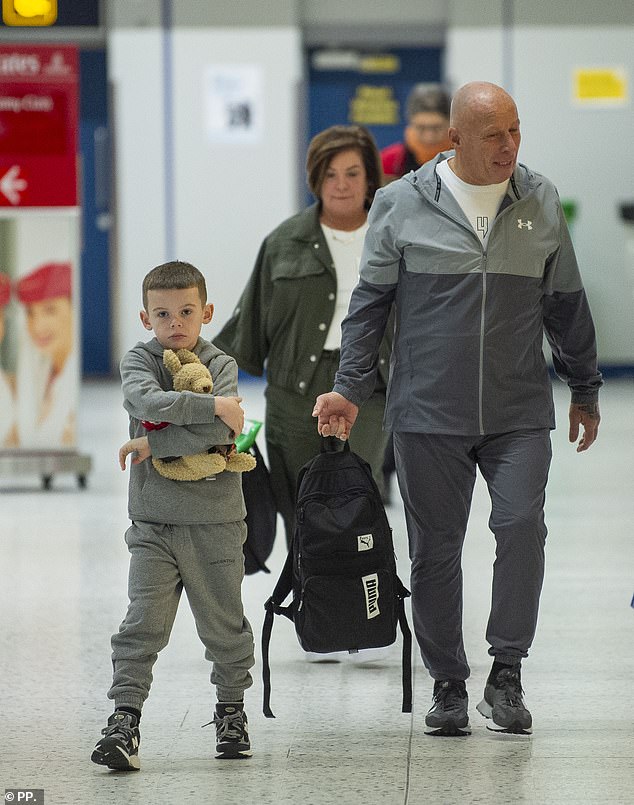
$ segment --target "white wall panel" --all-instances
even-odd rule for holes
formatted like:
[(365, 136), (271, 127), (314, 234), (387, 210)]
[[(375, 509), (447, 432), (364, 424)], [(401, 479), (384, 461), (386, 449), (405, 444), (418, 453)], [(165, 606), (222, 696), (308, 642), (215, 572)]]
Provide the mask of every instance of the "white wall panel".
[(113, 324), (113, 358), (117, 362), (125, 351), (148, 334), (140, 324), (138, 313), (142, 305), (141, 282), (148, 270), (165, 259), (164, 206), (163, 67), (162, 55), (163, 41), (161, 30), (115, 29), (110, 36), (108, 52), (109, 78), (112, 83), (115, 148), (115, 179), (116, 231), (114, 241), (114, 267), (112, 280)]
[[(522, 124), (521, 159), (554, 181), (562, 198), (574, 200), (578, 206), (578, 217), (573, 225), (573, 238), (598, 331), (600, 358), (604, 364), (634, 363), (634, 269), (626, 249), (628, 233), (618, 214), (618, 203), (634, 199), (634, 114), (631, 101), (634, 79), (634, 27), (525, 27), (516, 28), (514, 34), (514, 87)], [(629, 80), (629, 101), (622, 105), (595, 106), (581, 105), (574, 100), (574, 69), (623, 67)]]
[[(301, 73), (301, 44), (296, 28), (177, 29), (174, 35), (174, 110), (175, 152), (174, 175), (175, 205), (175, 243), (177, 256), (199, 266), (207, 278), (209, 296), (215, 305), (215, 321), (205, 332), (209, 338), (231, 314), (240, 292), (250, 275), (262, 238), (297, 209), (298, 89)], [(238, 136), (232, 141), (220, 142), (210, 137), (205, 116), (208, 102), (207, 69), (219, 65), (226, 68), (247, 66), (260, 76), (262, 126), (252, 142)]]
[(497, 84), (503, 84), (503, 33), (501, 27), (495, 26), (485, 27), (450, 27), (447, 32), (445, 61), (447, 83), (454, 90), (468, 82), (476, 80), (490, 81)]

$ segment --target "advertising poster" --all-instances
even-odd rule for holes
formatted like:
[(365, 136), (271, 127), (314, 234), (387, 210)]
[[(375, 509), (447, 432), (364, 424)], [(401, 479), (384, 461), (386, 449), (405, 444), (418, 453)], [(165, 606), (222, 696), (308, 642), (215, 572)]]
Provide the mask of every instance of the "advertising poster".
[(79, 384), (77, 282), (79, 216), (77, 182), (78, 61), (75, 47), (21, 46), (0, 46), (0, 411), (0, 450), (59, 451), (76, 447), (76, 418)]
[(0, 447), (6, 449), (49, 450), (69, 449), (76, 447), (76, 420), (79, 380), (75, 278), (77, 216), (56, 215), (52, 211), (11, 217), (0, 216), (0, 408), (3, 412), (0, 425)]

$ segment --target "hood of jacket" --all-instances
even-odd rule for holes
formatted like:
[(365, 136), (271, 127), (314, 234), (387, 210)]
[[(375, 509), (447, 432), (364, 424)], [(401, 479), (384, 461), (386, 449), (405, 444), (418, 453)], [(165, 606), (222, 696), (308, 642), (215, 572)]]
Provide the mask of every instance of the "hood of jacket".
[[(225, 353), (213, 344), (200, 337), (199, 337), (195, 346), (191, 351), (199, 357), (202, 363), (208, 365), (211, 360), (216, 357)], [(144, 350), (162, 359), (163, 353), (165, 349), (160, 343), (156, 337), (147, 342), (138, 342), (134, 348)]]

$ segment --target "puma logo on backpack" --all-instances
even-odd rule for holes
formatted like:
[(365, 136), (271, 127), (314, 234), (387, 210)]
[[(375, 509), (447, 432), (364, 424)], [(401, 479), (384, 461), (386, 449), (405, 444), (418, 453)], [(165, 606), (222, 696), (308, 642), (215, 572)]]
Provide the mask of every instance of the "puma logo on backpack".
[[(403, 712), (411, 712), (411, 634), (405, 614), (404, 601), (410, 594), (398, 577), (391, 530), (380, 495), (368, 464), (351, 451), (347, 442), (337, 451), (338, 440), (332, 438), (323, 439), (321, 452), (303, 467), (299, 475), (296, 508), (296, 528), (286, 562), (272, 595), (265, 604), (266, 613), (262, 635), (264, 698), (264, 715), (274, 717), (270, 707), (270, 669), (268, 655), (274, 614), (284, 615), (293, 622), (300, 645), (307, 652), (326, 653), (388, 646), (395, 642), (399, 624), (403, 635)], [(291, 605), (283, 606), (285, 599), (292, 593)]]

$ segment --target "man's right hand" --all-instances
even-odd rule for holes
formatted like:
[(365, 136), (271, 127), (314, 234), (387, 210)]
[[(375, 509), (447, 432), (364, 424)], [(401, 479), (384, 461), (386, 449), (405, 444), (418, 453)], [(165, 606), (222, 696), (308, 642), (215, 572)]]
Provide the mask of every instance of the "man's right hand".
[(311, 416), (318, 418), (317, 428), (321, 436), (335, 436), (343, 441), (347, 440), (358, 415), (359, 408), (340, 394), (336, 392), (330, 392), (318, 396)]

